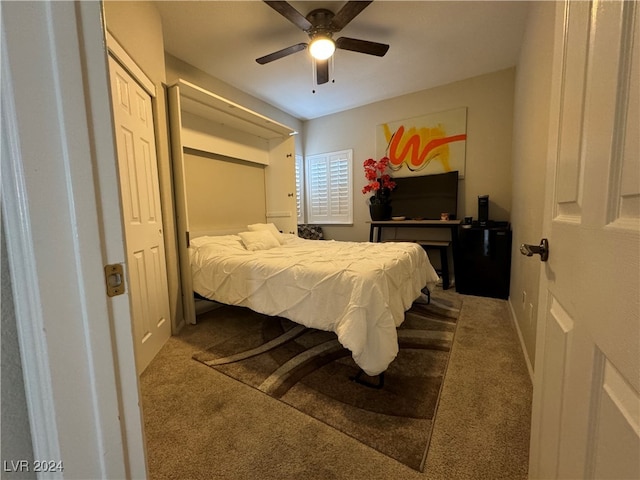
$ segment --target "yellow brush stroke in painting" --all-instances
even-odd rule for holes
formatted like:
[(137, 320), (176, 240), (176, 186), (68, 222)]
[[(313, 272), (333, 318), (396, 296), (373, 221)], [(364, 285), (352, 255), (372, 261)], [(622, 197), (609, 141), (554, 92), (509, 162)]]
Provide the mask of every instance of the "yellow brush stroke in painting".
[(436, 159), (441, 162), (443, 171), (451, 171), (450, 160), (450, 152), (445, 130), (439, 125), (433, 128), (425, 127), (418, 128), (412, 127), (405, 131), (404, 126), (400, 126), (395, 132), (391, 132), (388, 125), (384, 123), (383, 127), (388, 147), (388, 155), (390, 159), (390, 167), (394, 170), (399, 170), (405, 162), (409, 169), (414, 171), (424, 169), (432, 160)]

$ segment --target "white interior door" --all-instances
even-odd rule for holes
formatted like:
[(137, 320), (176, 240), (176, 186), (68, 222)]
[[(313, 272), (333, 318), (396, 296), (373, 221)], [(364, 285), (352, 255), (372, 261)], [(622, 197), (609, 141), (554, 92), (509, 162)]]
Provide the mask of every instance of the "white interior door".
[(119, 63), (109, 56), (110, 76), (114, 116), (127, 255), (127, 266), (134, 338), (136, 351), (136, 368), (139, 375), (144, 370), (171, 335), (170, 315), (160, 199), (151, 97)]
[(575, 2), (558, 2), (556, 14), (556, 51), (554, 63), (554, 78), (544, 234), (549, 239), (550, 255), (543, 268), (538, 324), (530, 466), (530, 478), (640, 479), (640, 313), (639, 309), (640, 243), (639, 62), (640, 54), (638, 4), (634, 2)]

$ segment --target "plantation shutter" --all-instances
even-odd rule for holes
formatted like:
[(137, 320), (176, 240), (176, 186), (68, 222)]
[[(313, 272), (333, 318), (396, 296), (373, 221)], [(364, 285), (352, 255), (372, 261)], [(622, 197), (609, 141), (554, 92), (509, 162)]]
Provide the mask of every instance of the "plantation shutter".
[(352, 150), (343, 151), (314, 155), (307, 158), (307, 173), (308, 223), (325, 224), (352, 224)]
[(295, 155), (295, 167), (296, 189), (296, 198), (297, 220), (297, 224), (305, 224), (305, 205), (304, 198), (305, 200), (304, 187), (304, 180), (303, 157), (300, 155)]

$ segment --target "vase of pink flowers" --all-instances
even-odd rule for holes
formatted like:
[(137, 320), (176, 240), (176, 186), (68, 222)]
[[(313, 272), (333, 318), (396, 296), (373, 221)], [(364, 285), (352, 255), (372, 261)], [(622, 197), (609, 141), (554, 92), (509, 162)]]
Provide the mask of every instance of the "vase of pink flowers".
[(365, 160), (363, 164), (365, 176), (369, 183), (362, 188), (363, 194), (374, 193), (368, 200), (369, 204), (371, 219), (375, 221), (388, 220), (391, 218), (391, 205), (390, 194), (396, 185), (391, 178), (389, 174), (385, 173), (389, 163), (389, 158), (386, 156), (377, 161), (371, 158)]

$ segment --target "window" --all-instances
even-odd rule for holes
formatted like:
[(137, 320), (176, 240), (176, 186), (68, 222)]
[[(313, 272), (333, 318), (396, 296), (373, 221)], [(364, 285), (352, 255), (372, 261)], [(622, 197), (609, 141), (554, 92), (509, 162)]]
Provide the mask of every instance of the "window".
[(352, 224), (352, 149), (342, 151), (309, 156), (306, 160), (307, 212), (307, 223), (328, 224)]

